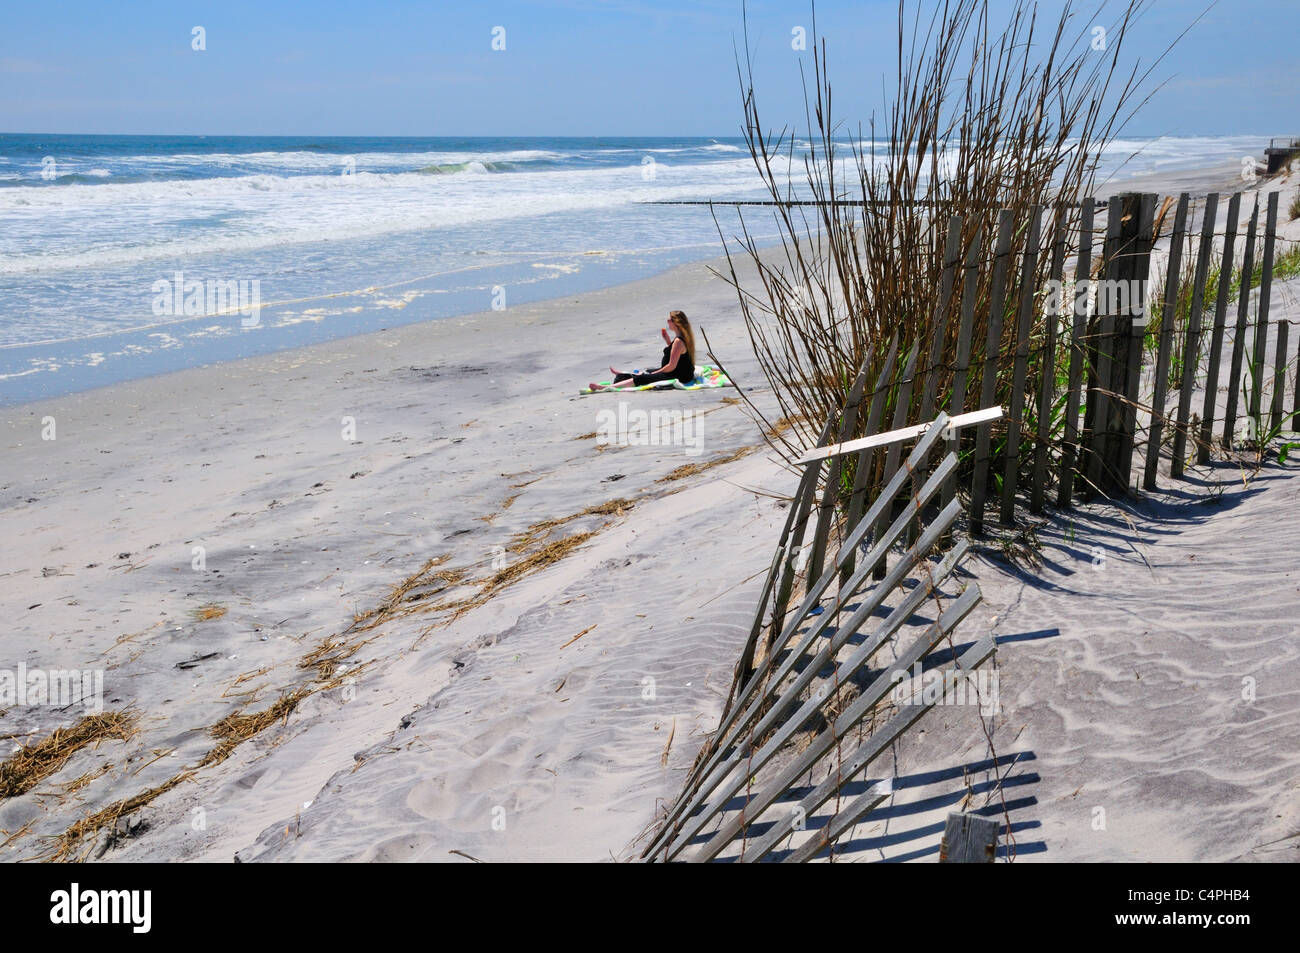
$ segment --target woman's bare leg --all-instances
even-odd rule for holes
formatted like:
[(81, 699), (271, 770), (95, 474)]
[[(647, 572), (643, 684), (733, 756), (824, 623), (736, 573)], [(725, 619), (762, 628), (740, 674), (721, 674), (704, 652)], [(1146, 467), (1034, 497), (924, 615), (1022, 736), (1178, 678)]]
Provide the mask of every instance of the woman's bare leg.
[(589, 389), (596, 392), (623, 389), (634, 384), (630, 378), (623, 381), (607, 384), (601, 384), (593, 382), (589, 382)]

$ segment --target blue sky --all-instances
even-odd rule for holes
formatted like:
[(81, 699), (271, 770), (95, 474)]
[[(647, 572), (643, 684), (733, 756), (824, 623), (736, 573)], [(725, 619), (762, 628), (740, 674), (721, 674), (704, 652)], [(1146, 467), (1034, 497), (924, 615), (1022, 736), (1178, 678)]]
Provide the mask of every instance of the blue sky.
[[(0, 42), (0, 132), (297, 135), (736, 135), (741, 117), (733, 52), (741, 31), (741, 0), (554, 0), (534, 2), (273, 2), (50, 2), (21, 4), (7, 0)], [(1140, 135), (1294, 134), (1300, 131), (1299, 0), (1221, 0), (1155, 74), (1167, 83), (1130, 129)], [(821, 1), (817, 6), (818, 25), (828, 41), (837, 118), (865, 122), (882, 101), (882, 88), (894, 74), (895, 0)], [(769, 122), (800, 121), (799, 63), (811, 57), (791, 50), (791, 29), (812, 26), (807, 2), (752, 2), (748, 4), (761, 110)], [(1135, 53), (1150, 61), (1204, 8), (1209, 0), (1158, 0), (1132, 35)], [(190, 49), (194, 26), (206, 30), (206, 51)], [(506, 50), (491, 50), (494, 26), (505, 27)], [(1062, 4), (1043, 0), (1040, 13), (1053, 21)], [(1007, 4), (994, 0), (994, 20)]]

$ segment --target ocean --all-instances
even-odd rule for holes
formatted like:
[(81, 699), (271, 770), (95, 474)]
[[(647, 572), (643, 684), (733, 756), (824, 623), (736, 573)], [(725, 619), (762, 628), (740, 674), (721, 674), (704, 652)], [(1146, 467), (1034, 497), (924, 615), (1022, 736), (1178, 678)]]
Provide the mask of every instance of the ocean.
[[(743, 140), (722, 138), (382, 138), (0, 135), (0, 404), (13, 404), (155, 374), (349, 336), (379, 328), (511, 306), (610, 286), (722, 253), (718, 227), (729, 237), (739, 232), (736, 211), (719, 209), (717, 222), (706, 207), (646, 205), (657, 200), (765, 198)], [(1261, 154), (1266, 136), (1118, 141), (1105, 156), (1100, 177), (1199, 167)], [(745, 219), (761, 243), (775, 237), (770, 215), (750, 208)]]

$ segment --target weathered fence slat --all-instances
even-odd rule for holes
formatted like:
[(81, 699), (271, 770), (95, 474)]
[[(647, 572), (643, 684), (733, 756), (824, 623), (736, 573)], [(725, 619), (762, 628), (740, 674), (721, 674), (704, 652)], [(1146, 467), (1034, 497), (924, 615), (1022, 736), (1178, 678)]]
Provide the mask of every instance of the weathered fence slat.
[[(864, 436), (875, 434), (880, 431), (885, 406), (888, 400), (899, 344), (899, 335), (895, 330), (884, 365), (878, 373), (872, 395)], [(855, 473), (848, 514), (845, 526), (847, 532), (854, 530), (861, 519), (871, 472), (874, 462), (874, 450), (866, 449), (858, 453), (855, 463)], [(850, 550), (841, 572), (841, 586), (852, 573), (855, 566), (856, 547)]]
[(1218, 193), (1208, 193), (1203, 214), (1201, 237), (1194, 277), (1193, 292), (1188, 313), (1182, 360), (1182, 369), (1178, 408), (1172, 444), (1171, 477), (1178, 479), (1184, 474), (1191, 402), (1199, 360), (1201, 337), (1202, 311), (1210, 261), (1213, 251), (1214, 228), (1217, 210)]
[[(913, 425), (841, 443), (828, 445), (808, 451), (793, 462), (799, 464), (874, 448), (898, 445), (927, 433), (935, 424), (931, 422)], [(1004, 413), (1000, 405), (949, 418), (945, 417), (945, 436), (950, 438), (953, 431), (1000, 419)]]
[[(771, 652), (771, 636), (773, 631), (778, 631), (784, 619), (798, 570), (803, 540), (809, 517), (816, 502), (817, 481), (820, 475), (820, 465), (805, 469), (790, 515), (793, 520), (786, 542), (781, 578), (773, 601), (772, 618), (765, 652)], [(818, 445), (824, 445), (829, 438), (836, 418), (832, 414), (827, 420), (818, 439)]]
[[(955, 500), (926, 531), (913, 549), (894, 568), (884, 584), (875, 587), (846, 623), (835, 630), (831, 640), (776, 699), (756, 698), (741, 719), (735, 722), (729, 741), (717, 745), (709, 766), (701, 773), (704, 778), (681, 813), (680, 830), (669, 841), (667, 850), (669, 859), (685, 845), (726, 803), (746, 781), (746, 776), (761, 769), (780, 746), (800, 726), (797, 717), (789, 718), (756, 753), (747, 745), (737, 743), (742, 733), (757, 738), (776, 722), (813, 678), (821, 664), (853, 635), (858, 627), (878, 609), (887, 595), (900, 583), (956, 517), (958, 508)], [(827, 613), (823, 613), (814, 627), (791, 654), (773, 680), (778, 686), (824, 627)], [(892, 613), (877, 633), (883, 636), (874, 644), (869, 640), (856, 650), (873, 652), (883, 645), (891, 624), (901, 625), (904, 620)], [(771, 703), (757, 723), (750, 727), (766, 700)], [(716, 789), (719, 793), (700, 811), (696, 811)], [(927, 577), (917, 588), (925, 592), (930, 584)], [(904, 518), (895, 523), (899, 533), (905, 524)], [(743, 761), (746, 771), (734, 771)]]
[[(689, 804), (681, 799), (670, 811), (660, 832), (642, 856), (649, 856), (670, 834), (675, 823), (699, 803), (709, 791), (692, 787), (698, 778), (707, 777), (762, 707), (762, 696), (755, 697), (761, 684), (780, 683), (843, 606), (865, 581), (877, 557), (888, 549), (909, 515), (904, 513), (876, 543), (850, 581), (841, 587), (833, 600), (771, 678), (779, 654), (786, 647), (811, 609), (817, 604), (834, 575), (835, 568), (828, 569), (821, 578), (807, 586), (807, 594), (790, 620), (774, 616), (766, 653), (723, 714), (719, 726), (705, 752), (688, 776), (687, 790), (696, 790), (696, 800)], [(850, 532), (837, 558), (837, 564), (845, 562), (903, 486), (909, 473), (918, 466), (944, 434), (949, 419), (942, 413), (917, 440), (903, 469), (883, 488), (857, 526)], [(904, 554), (890, 578), (901, 580), (923, 552), (919, 546)], [(891, 587), (877, 586), (865, 603), (865, 611), (874, 611)], [(958, 511), (955, 501), (940, 514), (937, 524), (949, 525)], [(946, 460), (930, 481), (938, 485), (956, 463)], [(807, 464), (805, 478), (818, 472), (823, 459), (819, 457)], [(823, 430), (821, 444), (829, 434), (833, 416)]]
[(1041, 207), (1031, 208), (1022, 263), (1011, 400), (1009, 413), (1000, 515), (1002, 524), (1014, 524), (1015, 498), (1018, 484), (1020, 439), (1023, 428), (1025, 401), (1024, 391), (1035, 306), (1036, 282), (1041, 223)]
[(1223, 434), (1223, 447), (1230, 449), (1233, 445), (1233, 439), (1241, 392), (1243, 363), (1246, 350), (1246, 334), (1249, 320), (1250, 278), (1253, 268), (1255, 247), (1259, 213), (1259, 203), (1257, 195), (1248, 226), (1239, 294), (1229, 379), (1227, 404), (1225, 412)]
[[(905, 676), (912, 666), (937, 646), (947, 633), (979, 602), (981, 596), (977, 584), (971, 583), (965, 592), (944, 611), (943, 615), (899, 655), (898, 659), (878, 677), (796, 757), (759, 793), (749, 798), (743, 811), (726, 820), (692, 859), (699, 862), (711, 859), (732, 840), (745, 824), (746, 815), (756, 817), (768, 807), (888, 694), (896, 683), (894, 674), (899, 671)], [(787, 720), (761, 750), (745, 761), (745, 770), (722, 788), (715, 802), (698, 815), (707, 822), (744, 786), (749, 776), (761, 769), (788, 738), (820, 706), (820, 700), (813, 698)], [(884, 644), (884, 640), (870, 640), (858, 648), (844, 664), (846, 678)], [(684, 832), (670, 848), (679, 851), (691, 840)]]
[[(1255, 384), (1252, 394), (1252, 415), (1256, 423), (1256, 438), (1261, 440), (1264, 429), (1260, 401), (1263, 379), (1266, 374), (1266, 345), (1269, 326), (1269, 317), (1279, 199), (1279, 192), (1271, 192), (1268, 197), (1257, 325), (1259, 337), (1256, 349), (1256, 363)], [(1279, 341), (1275, 350), (1282, 351), (1282, 325), (1279, 321), (1278, 327)]]
[[(961, 261), (961, 238), (963, 223), (962, 217), (954, 215), (949, 218), (943, 255), (939, 297), (934, 314), (931, 344), (920, 406), (919, 421), (932, 420), (935, 403), (937, 386), (940, 378), (947, 335), (948, 317), (957, 269)], [(919, 530), (919, 519), (910, 524), (903, 538), (905, 544), (910, 542)], [(919, 485), (922, 476), (919, 472), (914, 475), (913, 488)]]
[(1198, 463), (1203, 464), (1209, 462), (1217, 402), (1223, 343), (1226, 327), (1226, 313), (1233, 269), (1233, 256), (1236, 236), (1240, 215), (1241, 193), (1237, 192), (1230, 197), (1225, 226), (1224, 244), (1219, 272), (1213, 326), (1205, 387), (1205, 393), (1197, 452)]
[(1094, 213), (1094, 199), (1084, 199), (1081, 206), (1079, 231), (1080, 239), (1075, 275), (1075, 295), (1071, 310), (1071, 328), (1066, 405), (1063, 424), (1062, 452), (1060, 465), (1057, 505), (1063, 508), (1071, 506), (1077, 464), (1080, 458), (1079, 433), (1079, 419), (1084, 361), (1084, 349), (1087, 321), (1087, 286), (1083, 283), (1090, 275)]
[[(978, 229), (972, 239), (965, 261), (961, 312), (951, 401), (948, 413), (954, 416), (963, 413), (967, 397), (972, 348), (973, 323), (978, 287), (980, 256), (983, 234), (982, 229)], [(944, 485), (940, 503), (945, 506), (956, 496), (957, 477), (955, 473)], [(947, 450), (960, 455), (963, 434), (959, 431), (954, 433)]]
[(1273, 432), (1282, 427), (1283, 417), (1283, 405), (1285, 393), (1289, 324), (1284, 320), (1278, 320), (1277, 325), (1277, 338), (1275, 346), (1275, 363), (1273, 380), (1274, 382), (1271, 402), (1270, 427)]
[[(838, 485), (843, 463), (842, 458), (837, 457), (827, 466), (827, 474), (811, 551), (807, 564), (807, 578), (818, 578), (821, 574), (838, 492)], [(838, 442), (845, 442), (856, 430), (868, 369), (869, 359), (864, 359), (847, 396), (839, 430)]]
[(1154, 378), (1154, 392), (1143, 485), (1146, 490), (1156, 490), (1159, 458), (1167, 412), (1166, 408), (1169, 372), (1181, 276), (1182, 254), (1190, 197), (1188, 192), (1180, 194), (1171, 237), (1167, 273), (1163, 297), (1163, 305)]
[(1297, 357), (1296, 373), (1293, 377), (1293, 392), (1291, 413), (1292, 419), (1292, 426), (1288, 429), (1297, 430), (1296, 420), (1300, 419), (1300, 353)]
[[(1105, 480), (1103, 473), (1107, 463), (1110, 414), (1110, 397), (1115, 361), (1115, 318), (1111, 307), (1110, 294), (1099, 294), (1095, 297), (1094, 314), (1090, 324), (1089, 353), (1091, 357), (1085, 421), (1088, 452), (1084, 496), (1089, 497), (1100, 491)], [(1116, 273), (1116, 262), (1123, 221), (1123, 197), (1114, 195), (1108, 202), (1107, 225), (1103, 248), (1103, 280), (1114, 281)]]
[[(1256, 437), (1262, 430), (1261, 400), (1263, 380), (1266, 372), (1266, 354), (1269, 325), (1269, 312), (1278, 208), (1278, 192), (1271, 192), (1268, 197), (1263, 250), (1262, 271), (1256, 327), (1250, 414), (1256, 426)], [(1243, 281), (1243, 288), (1249, 288), (1250, 280), (1249, 274)]]
[[(888, 797), (889, 793), (880, 791), (874, 786), (866, 792), (840, 808), (827, 824), (801, 844), (788, 859), (789, 862), (802, 863), (812, 859)], [(922, 702), (906, 705), (882, 728), (875, 732), (854, 752), (845, 768), (855, 773), (868, 765), (909, 727), (916, 722), (934, 705)], [(996, 646), (992, 636), (986, 636), (957, 660), (955, 668), (962, 671), (974, 671), (994, 653)]]
[(1137, 413), (1148, 309), (1147, 290), (1149, 286), (1150, 258), (1154, 243), (1155, 193), (1143, 194), (1138, 204), (1138, 223), (1132, 243), (1121, 251), (1122, 258), (1117, 264), (1119, 280), (1128, 282), (1130, 293), (1128, 314), (1119, 319), (1124, 333), (1122, 340), (1127, 342), (1126, 376), (1121, 382), (1117, 376), (1116, 384), (1122, 384), (1123, 399), (1119, 406), (1115, 488), (1127, 494), (1130, 485), (1134, 444), (1137, 426)]
[[(900, 706), (900, 711), (883, 727), (875, 731), (844, 760), (836, 773), (823, 781), (798, 803), (799, 812), (791, 811), (776, 821), (770, 830), (745, 849), (742, 859), (747, 863), (760, 860), (785, 838), (792, 835), (795, 817), (810, 817), (847, 782), (855, 778), (910, 727), (932, 708), (934, 703), (919, 702)], [(802, 862), (814, 856), (889, 795), (874, 786), (866, 794), (840, 809), (819, 835), (809, 838), (787, 860), (791, 862)], [(986, 637), (978, 651), (969, 650), (958, 659), (953, 671), (971, 671), (992, 653), (994, 646), (992, 637)], [(986, 648), (988, 653), (976, 663), (975, 658)]]
[(1250, 367), (1251, 377), (1249, 400), (1247, 407), (1248, 415), (1248, 438), (1257, 437), (1260, 431), (1263, 418), (1262, 407), (1262, 388), (1265, 375), (1266, 357), (1269, 333), (1269, 324), (1262, 316), (1262, 297), (1259, 303), (1261, 310), (1257, 310), (1256, 320), (1253, 329), (1252, 355)]
[[(1012, 210), (1005, 209), (1000, 211), (995, 249), (995, 262), (990, 295), (990, 307), (983, 369), (980, 407), (987, 407), (994, 403), (1001, 348), (1002, 312), (1006, 295), (1014, 221)], [(983, 536), (984, 518), (990, 464), (991, 436), (991, 424), (977, 429), (970, 509), (970, 534), (976, 537)]]
[[(1044, 340), (1039, 360), (1039, 381), (1038, 410), (1033, 463), (1030, 506), (1030, 513), (1039, 514), (1043, 511), (1052, 415), (1054, 400), (1056, 342), (1060, 318), (1059, 312), (1047, 316)], [(1068, 215), (1066, 208), (1057, 209), (1049, 277), (1056, 287), (1061, 289), (1066, 251)]]

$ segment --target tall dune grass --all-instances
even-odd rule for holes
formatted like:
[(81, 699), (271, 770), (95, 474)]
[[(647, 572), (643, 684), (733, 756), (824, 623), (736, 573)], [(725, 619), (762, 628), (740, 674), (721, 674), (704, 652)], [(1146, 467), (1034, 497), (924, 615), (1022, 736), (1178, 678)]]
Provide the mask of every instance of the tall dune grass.
[[(992, 24), (988, 0), (899, 0), (897, 19), (897, 79), (880, 115), (851, 130), (835, 119), (825, 40), (818, 37), (814, 10), (811, 76), (805, 75), (806, 129), (802, 156), (793, 130), (770, 131), (760, 114), (747, 35), (737, 64), (750, 154), (769, 194), (781, 246), (761, 252), (744, 218), (724, 277), (735, 287), (753, 348), (783, 416), (795, 424), (786, 439), (791, 451), (813, 444), (824, 421), (843, 408), (852, 380), (865, 367), (868, 393), (891, 386), (880, 374), (892, 339), (901, 342), (897, 368), (917, 349), (916, 380), (906, 418), (915, 423), (928, 376), (934, 375), (935, 410), (975, 409), (984, 360), (998, 360), (997, 400), (1007, 406), (1022, 280), (1018, 268), (1033, 210), (1045, 209), (1032, 293), (1044, 292), (1056, 224), (1068, 226), (1067, 261), (1076, 254), (1078, 205), (1093, 189), (1099, 158), (1149, 96), (1147, 82), (1156, 63), (1126, 65), (1125, 45), (1150, 0), (1131, 0), (1109, 16), (1105, 4), (1081, 14), (1071, 2), (1046, 29), (1030, 0), (1015, 0), (1007, 24)], [(951, 215), (963, 218), (958, 263), (981, 234), (970, 381), (965, 408), (949, 407), (961, 301), (961, 274), (946, 301), (940, 291), (946, 232)], [(995, 225), (1000, 208), (1014, 212), (1012, 255), (1001, 339), (992, 352), (987, 344)], [(749, 259), (757, 272), (757, 286), (742, 285), (737, 259)], [(1026, 380), (1026, 420), (1036, 416), (1038, 384)], [(1050, 319), (1038, 313), (1031, 338), (1040, 340)], [(867, 484), (874, 493), (881, 476), (877, 472)], [(888, 406), (883, 420), (894, 420), (895, 408)]]

